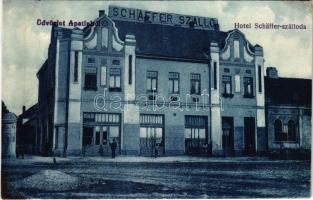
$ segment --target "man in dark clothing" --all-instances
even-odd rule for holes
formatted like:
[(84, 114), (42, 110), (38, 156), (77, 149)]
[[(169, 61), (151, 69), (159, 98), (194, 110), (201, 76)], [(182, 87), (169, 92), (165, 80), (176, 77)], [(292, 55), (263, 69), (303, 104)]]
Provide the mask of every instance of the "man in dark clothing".
[(117, 144), (114, 138), (113, 141), (110, 146), (111, 146), (112, 158), (115, 158), (115, 151), (117, 147)]

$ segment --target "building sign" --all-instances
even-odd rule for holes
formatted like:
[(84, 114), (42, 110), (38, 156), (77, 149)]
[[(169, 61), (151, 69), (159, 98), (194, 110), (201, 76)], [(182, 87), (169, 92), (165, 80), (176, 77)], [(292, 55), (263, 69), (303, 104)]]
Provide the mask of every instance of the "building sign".
[(162, 13), (138, 9), (118, 7), (116, 6), (109, 6), (109, 17), (115, 20), (133, 21), (136, 22), (148, 23), (168, 25), (202, 29), (213, 30), (219, 30), (219, 26), (218, 21), (216, 18), (201, 17), (197, 16), (184, 15), (169, 13)]

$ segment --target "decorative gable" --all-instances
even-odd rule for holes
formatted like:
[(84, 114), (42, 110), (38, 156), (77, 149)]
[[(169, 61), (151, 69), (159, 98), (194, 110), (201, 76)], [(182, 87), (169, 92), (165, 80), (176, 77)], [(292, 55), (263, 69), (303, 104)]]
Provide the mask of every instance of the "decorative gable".
[(84, 38), (84, 49), (89, 50), (94, 50), (108, 52), (106, 53), (113, 52), (121, 52), (123, 48), (124, 44), (118, 37), (118, 31), (114, 24), (114, 22), (105, 15), (104, 15), (93, 21), (95, 22), (93, 26), (88, 26), (90, 27), (85, 28), (84, 32), (89, 34)]

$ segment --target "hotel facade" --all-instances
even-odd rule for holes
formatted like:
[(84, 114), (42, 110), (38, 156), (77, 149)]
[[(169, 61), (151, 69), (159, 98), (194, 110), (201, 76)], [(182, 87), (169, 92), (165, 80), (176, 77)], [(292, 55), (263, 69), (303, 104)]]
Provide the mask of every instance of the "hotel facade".
[(55, 155), (107, 155), (111, 153), (110, 144), (114, 138), (118, 144), (118, 153), (122, 155), (134, 155), (153, 156), (157, 151), (159, 155), (179, 155), (183, 154), (194, 155), (204, 154), (211, 155), (252, 155), (266, 153), (269, 149), (268, 131), (265, 116), (264, 60), (262, 46), (251, 44), (243, 33), (236, 29), (225, 32), (220, 30), (217, 19), (147, 11), (110, 6), (108, 15), (101, 11), (94, 24), (87, 26), (83, 29), (53, 26), (47, 59), (37, 74), (39, 82), (39, 94), (35, 114), (35, 127), (32, 142), (32, 152), (49, 152)]

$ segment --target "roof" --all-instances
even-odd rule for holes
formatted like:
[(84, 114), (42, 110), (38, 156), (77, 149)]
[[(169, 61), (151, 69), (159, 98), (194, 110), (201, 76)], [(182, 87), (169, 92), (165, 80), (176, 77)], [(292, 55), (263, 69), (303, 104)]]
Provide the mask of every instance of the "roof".
[(35, 115), (38, 110), (38, 104), (36, 104), (32, 106), (20, 115), (19, 114), (19, 118), (31, 118)]
[(185, 59), (204, 60), (208, 60), (204, 53), (209, 53), (210, 47), (210, 43), (213, 41), (218, 42), (219, 45), (224, 45), (225, 40), (228, 34), (227, 32), (209, 30), (205, 30), (164, 25), (144, 23), (140, 23), (125, 21), (120, 21), (114, 20), (116, 28), (117, 26), (119, 38), (124, 41), (127, 34), (131, 34), (135, 35), (136, 39), (136, 54), (141, 55), (161, 57), (178, 58)]
[(308, 79), (286, 78), (273, 78), (265, 77), (265, 96), (266, 100), (269, 105), (278, 105), (278, 104), (282, 105), (303, 106), (307, 106), (311, 107), (311, 97), (312, 81)]

